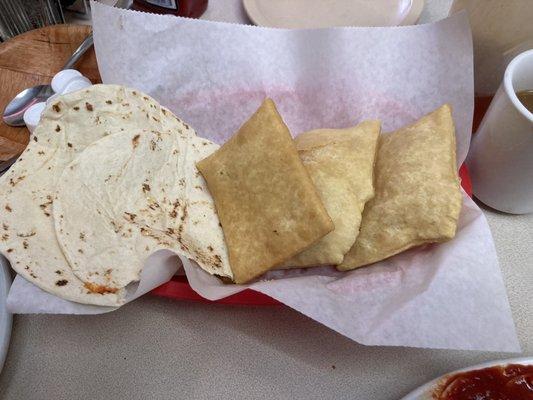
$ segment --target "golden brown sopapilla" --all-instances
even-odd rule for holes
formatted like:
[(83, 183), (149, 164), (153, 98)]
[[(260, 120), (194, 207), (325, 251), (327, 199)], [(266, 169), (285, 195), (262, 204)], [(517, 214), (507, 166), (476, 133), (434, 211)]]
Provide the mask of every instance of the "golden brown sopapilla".
[(455, 131), (450, 106), (444, 105), (413, 124), (394, 132), (381, 135), (375, 169), (375, 197), (368, 202), (363, 213), (361, 229), (354, 245), (346, 255), (343, 262), (338, 266), (338, 270), (349, 270), (382, 260), (412, 247), (427, 243), (446, 241), (454, 237), (462, 202), (459, 179), (456, 167), (456, 154)]
[(230, 264), (236, 283), (243, 283), (260, 275), (305, 249), (333, 230), (334, 226), (307, 171), (302, 163), (288, 129), (278, 113), (272, 100), (266, 99), (260, 107), (229, 141), (213, 154), (198, 163), (197, 167), (205, 179), (219, 215), (228, 249)]
[(365, 121), (354, 127), (345, 129), (320, 129), (300, 134), (295, 140), (298, 152), (316, 187), (335, 226), (334, 230), (309, 248), (282, 264), (282, 268), (303, 267), (341, 264), (345, 255), (354, 243), (359, 231), (364, 204), (374, 196), (373, 173), (380, 127), (380, 121)]

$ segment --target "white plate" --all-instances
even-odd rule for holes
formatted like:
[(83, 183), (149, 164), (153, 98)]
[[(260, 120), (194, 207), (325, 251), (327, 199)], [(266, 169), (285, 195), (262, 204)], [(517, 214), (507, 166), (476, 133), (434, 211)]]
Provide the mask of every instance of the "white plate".
[(11, 277), (9, 271), (9, 263), (4, 257), (0, 255), (0, 371), (1, 371), (7, 354), (10, 338), (12, 326), (12, 315), (6, 311), (6, 304), (7, 296), (11, 282)]
[(449, 376), (457, 373), (470, 371), (480, 369), (501, 365), (514, 364), (529, 365), (533, 365), (533, 357), (527, 357), (525, 358), (519, 358), (495, 361), (492, 361), (477, 365), (454, 371), (429, 382), (410, 393), (401, 399), (399, 400), (431, 400), (432, 398), (431, 394), (441, 380)]
[(256, 25), (281, 28), (320, 28), (336, 26), (386, 26), (411, 25), (417, 22), (424, 6), (424, 0), (337, 0), (333, 2), (318, 0), (243, 0), (244, 7), (249, 17)]

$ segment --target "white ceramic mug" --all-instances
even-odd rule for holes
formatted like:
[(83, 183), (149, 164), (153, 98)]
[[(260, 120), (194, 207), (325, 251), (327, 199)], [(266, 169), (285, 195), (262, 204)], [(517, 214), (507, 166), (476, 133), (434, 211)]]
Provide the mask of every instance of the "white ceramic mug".
[(467, 160), (473, 187), (473, 193), (482, 202), (498, 210), (515, 214), (521, 214), (533, 212), (533, 115), (517, 98), (516, 93), (525, 90), (533, 90), (533, 49), (522, 53), (515, 57), (506, 68), (504, 78), (481, 123), (478, 132), (474, 135)]

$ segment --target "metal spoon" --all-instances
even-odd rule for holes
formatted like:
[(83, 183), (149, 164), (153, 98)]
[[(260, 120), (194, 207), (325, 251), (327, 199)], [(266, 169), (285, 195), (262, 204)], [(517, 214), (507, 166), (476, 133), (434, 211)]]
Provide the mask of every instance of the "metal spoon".
[[(8, 125), (17, 127), (18, 126), (24, 126), (23, 116), (25, 111), (35, 103), (45, 101), (54, 94), (51, 85), (39, 85), (24, 90), (17, 95), (6, 107), (3, 113), (3, 121)], [(91, 33), (79, 46), (68, 60), (61, 70), (71, 69), (79, 60), (82, 56), (93, 44), (93, 37)]]
[[(51, 96), (54, 94), (51, 85), (39, 85), (24, 90), (17, 95), (6, 107), (3, 114), (3, 121), (8, 125), (18, 127), (25, 125), (23, 118), (24, 112), (35, 103), (46, 101)], [(80, 45), (68, 60), (62, 69), (70, 69), (78, 62), (81, 57), (93, 44), (93, 37), (91, 33)], [(0, 161), (0, 174), (11, 166), (19, 156), (17, 155), (5, 161)]]
[[(26, 89), (19, 93), (6, 107), (3, 114), (3, 121), (7, 124), (13, 126), (24, 126), (23, 116), (26, 109), (38, 102), (45, 101), (54, 94), (51, 85), (39, 85), (34, 87)], [(93, 44), (93, 37), (91, 33), (79, 46), (67, 61), (62, 70), (73, 68), (82, 56)], [(12, 165), (18, 157), (18, 155), (0, 163), (0, 175)], [(125, 9), (130, 9), (132, 0), (117, 0), (114, 7)]]
[[(45, 101), (54, 94), (51, 85), (39, 85), (34, 87), (26, 89), (19, 93), (5, 108), (3, 114), (3, 120), (7, 125), (14, 126), (24, 126), (23, 116), (26, 109), (38, 102)], [(73, 68), (82, 56), (93, 44), (93, 37), (91, 33), (79, 46), (67, 61), (62, 70)], [(131, 0), (116, 0), (114, 6), (118, 8), (127, 9), (131, 8)]]

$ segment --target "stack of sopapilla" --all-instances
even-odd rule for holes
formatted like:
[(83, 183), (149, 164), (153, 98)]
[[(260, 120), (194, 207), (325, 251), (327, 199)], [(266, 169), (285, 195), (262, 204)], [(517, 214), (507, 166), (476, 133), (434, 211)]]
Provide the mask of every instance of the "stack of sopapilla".
[(414, 246), (453, 238), (461, 205), (461, 197), (455, 163), (455, 133), (449, 107), (445, 105), (412, 125), (393, 133), (380, 135), (380, 122), (368, 121), (349, 129), (309, 131), (293, 139), (271, 100), (267, 100), (223, 147), (197, 136), (191, 128), (151, 98), (138, 91), (114, 85), (97, 85), (56, 99), (47, 107), (28, 147), (6, 175), (0, 177), (0, 249), (16, 272), (46, 291), (63, 298), (82, 303), (115, 306), (125, 303), (126, 285), (139, 280), (146, 258), (158, 249), (167, 249), (193, 260), (207, 272), (237, 283), (247, 282), (272, 269), (332, 265), (344, 271), (372, 263)]
[(234, 283), (245, 283), (271, 269), (325, 265), (334, 265), (340, 270), (350, 270), (376, 262), (418, 245), (449, 240), (455, 235), (462, 199), (456, 166), (454, 126), (449, 105), (444, 105), (413, 124), (391, 133), (380, 134), (380, 121), (366, 121), (347, 129), (323, 129), (302, 133), (293, 140), (272, 100), (267, 99), (233, 137), (218, 150), (196, 165), (206, 181), (222, 225)]

